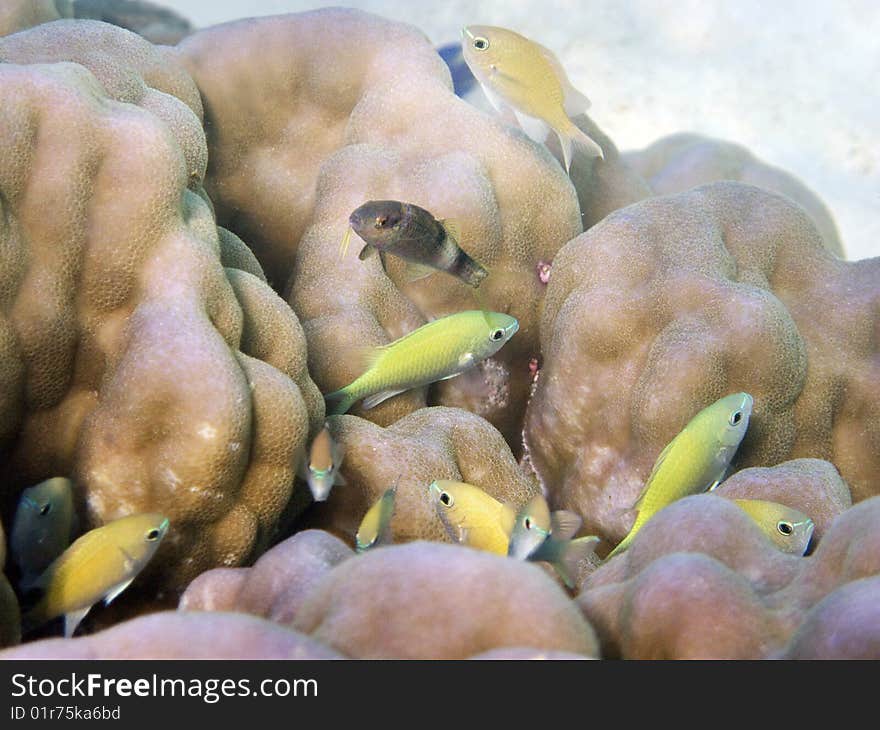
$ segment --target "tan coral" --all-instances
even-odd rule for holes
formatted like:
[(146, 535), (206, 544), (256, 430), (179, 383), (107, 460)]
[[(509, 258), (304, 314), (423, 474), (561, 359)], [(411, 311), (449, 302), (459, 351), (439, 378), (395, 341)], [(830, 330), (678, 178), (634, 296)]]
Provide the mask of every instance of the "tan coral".
[(555, 507), (572, 509), (584, 517), (586, 529), (614, 543), (627, 533), (634, 517), (631, 509), (660, 451), (702, 407), (729, 393), (746, 390), (756, 399), (750, 427), (732, 467), (772, 465), (791, 458), (812, 457), (830, 460), (850, 487), (854, 502), (876, 493), (880, 471), (880, 371), (876, 335), (880, 320), (880, 259), (845, 263), (827, 251), (804, 210), (781, 197), (740, 183), (720, 182), (674, 196), (647, 200), (617, 211), (564, 247), (554, 261), (541, 327), (544, 362), (527, 415), (525, 435), (530, 457)]
[(818, 196), (790, 173), (759, 160), (749, 151), (738, 144), (693, 133), (678, 133), (661, 138), (642, 150), (627, 151), (623, 156), (624, 160), (647, 181), (656, 195), (667, 195), (681, 192), (696, 186), (722, 180), (738, 181), (784, 195), (802, 206), (808, 212), (829, 250), (843, 258), (844, 252), (832, 214)]
[[(368, 199), (399, 199), (425, 207), (439, 218), (457, 218), (462, 228), (462, 247), (491, 271), (480, 289), (487, 307), (517, 316), (521, 331), (487, 364), (433, 388), (427, 402), (466, 408), (489, 419), (515, 447), (519, 442), (522, 412), (530, 384), (529, 360), (538, 355), (537, 323), (544, 287), (538, 275), (539, 264), (550, 262), (560, 246), (581, 230), (577, 198), (568, 177), (546, 149), (454, 96), (448, 70), (421, 31), (354, 10), (328, 9), (309, 13), (245, 20), (200, 31), (177, 46), (182, 59), (198, 83), (205, 105), (210, 154), (207, 188), (217, 206), (219, 220), (248, 240), (276, 289), (284, 285), (295, 263), (289, 298), (308, 336), (311, 370), (324, 393), (349, 383), (362, 366), (355, 354), (362, 346), (388, 343), (432, 318), (480, 305), (467, 285), (442, 273), (407, 284), (400, 260), (390, 260), (387, 277), (377, 261), (359, 262), (355, 249), (341, 262), (337, 251), (351, 212)], [(424, 388), (358, 414), (385, 425), (426, 403)]]
[(516, 647), (597, 656), (594, 632), (562, 589), (536, 565), (463, 547), (416, 541), (406, 545), (377, 548), (338, 565), (326, 575), (310, 593), (294, 619), (294, 628), (354, 658), (462, 659), (493, 649)]
[[(713, 495), (699, 495), (682, 499), (661, 511), (638, 533), (630, 549), (602, 565), (583, 584), (577, 602), (599, 635), (604, 656), (630, 658), (764, 658), (783, 655), (829, 654), (863, 656), (854, 638), (862, 633), (867, 641), (873, 640), (870, 626), (880, 566), (880, 497), (870, 498), (838, 515), (812, 557), (798, 557), (778, 552), (748, 517), (727, 500)], [(855, 624), (835, 647), (833, 639), (834, 626), (842, 626), (841, 616), (850, 616)]]
[[(236, 237), (219, 233), (200, 184), (206, 162), (198, 94), (185, 72), (140, 37), (107, 24), (84, 21), (58, 21), (0, 40), (0, 83), (5, 101), (0, 126), (8, 150), (0, 170), (3, 258), (3, 416), (0, 432), (8, 451), (6, 500), (11, 502), (18, 488), (59, 472), (76, 478), (81, 516), (87, 526), (145, 509), (164, 512), (172, 528), (150, 568), (149, 589), (184, 587), (197, 573), (219, 565), (238, 565), (264, 549), (291, 494), (298, 452), (323, 419), (323, 402), (306, 369), (305, 339), (295, 316), (259, 277), (259, 269)], [(223, 268), (223, 264), (245, 266), (255, 273)]]
[(0, 36), (4, 36), (64, 17), (72, 17), (73, 11), (69, 0), (5, 0), (0, 6)]
[(356, 416), (339, 416), (328, 419), (334, 439), (346, 449), (341, 469), (348, 484), (334, 487), (327, 501), (316, 505), (307, 516), (309, 524), (329, 530), (345, 538), (352, 544), (359, 525), (368, 508), (392, 485), (398, 485), (391, 527), (394, 543), (422, 539), (450, 541), (429, 497), (429, 486), (435, 479), (452, 479), (475, 484), (501, 502), (522, 505), (538, 491), (537, 483), (519, 467), (502, 436), (482, 418), (461, 409), (433, 407), (419, 410), (384, 428)]

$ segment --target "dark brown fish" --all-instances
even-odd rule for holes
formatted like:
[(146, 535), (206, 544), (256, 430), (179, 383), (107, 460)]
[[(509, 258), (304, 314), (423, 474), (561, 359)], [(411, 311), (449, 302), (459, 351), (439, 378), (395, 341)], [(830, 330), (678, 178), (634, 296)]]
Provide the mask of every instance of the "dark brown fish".
[[(424, 277), (438, 270), (455, 276), (474, 288), (478, 287), (489, 272), (459, 247), (457, 226), (451, 221), (436, 219), (430, 212), (413, 204), (386, 200), (365, 202), (351, 214), (349, 220), (351, 228), (366, 244), (358, 256), (362, 261), (378, 250), (384, 268), (386, 253), (394, 255), (408, 262), (408, 276), (412, 280)], [(347, 236), (342, 248), (347, 247)]]

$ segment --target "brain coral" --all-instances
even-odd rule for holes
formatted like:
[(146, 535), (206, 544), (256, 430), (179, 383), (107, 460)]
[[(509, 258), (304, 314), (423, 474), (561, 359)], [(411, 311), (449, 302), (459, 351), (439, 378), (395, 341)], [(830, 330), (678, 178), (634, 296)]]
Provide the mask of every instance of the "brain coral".
[[(388, 343), (427, 320), (478, 305), (470, 287), (443, 273), (407, 283), (400, 260), (390, 260), (386, 276), (377, 260), (362, 263), (353, 251), (341, 262), (337, 252), (351, 212), (368, 199), (400, 199), (423, 206), (439, 217), (459, 220), (464, 248), (491, 271), (480, 289), (487, 308), (508, 312), (520, 320), (519, 333), (492, 360), (468, 374), (435, 386), (428, 402), (467, 408), (491, 420), (513, 446), (519, 443), (523, 410), (530, 383), (529, 361), (538, 355), (537, 319), (544, 290), (538, 268), (551, 261), (559, 247), (582, 230), (577, 198), (568, 177), (546, 149), (454, 96), (448, 69), (423, 34), (415, 28), (353, 10), (333, 9), (241, 21), (197, 32), (177, 46), (182, 60), (198, 83), (205, 104), (210, 156), (206, 186), (217, 207), (219, 220), (249, 241), (275, 287), (281, 287), (292, 273), (289, 300), (302, 321), (309, 343), (310, 369), (324, 392), (343, 386), (355, 376), (362, 364), (352, 354), (364, 346)], [(426, 403), (424, 388), (358, 414), (385, 425)]]
[(323, 402), (306, 369), (305, 337), (295, 316), (259, 276), (259, 267), (236, 237), (218, 230), (201, 186), (207, 157), (198, 94), (187, 74), (138, 36), (106, 24), (87, 21), (57, 21), (0, 40), (0, 87), (4, 101), (0, 116), (0, 134), (7, 143), (0, 167), (2, 306), (2, 440), (5, 456), (7, 514), (19, 488), (54, 474), (68, 474), (77, 481), (80, 515), (88, 526), (141, 510), (163, 511), (173, 526), (150, 567), (155, 579), (143, 585), (180, 589), (207, 567), (239, 564), (267, 545), (277, 519), (291, 495), (298, 451), (323, 417)]
[(696, 186), (721, 180), (735, 180), (781, 194), (800, 204), (807, 211), (829, 250), (842, 257), (843, 249), (832, 215), (818, 196), (790, 173), (762, 162), (746, 149), (737, 144), (692, 133), (678, 133), (659, 139), (643, 150), (629, 151), (623, 155), (626, 162), (648, 181), (655, 194), (666, 195), (681, 192)]
[(851, 489), (854, 502), (876, 493), (880, 482), (880, 258), (846, 263), (827, 251), (810, 219), (800, 207), (777, 195), (738, 183), (720, 182), (672, 196), (646, 200), (617, 211), (564, 247), (555, 258), (541, 322), (543, 364), (527, 414), (525, 436), (529, 456), (556, 508), (569, 508), (584, 516), (586, 529), (614, 541), (623, 537), (633, 520), (632, 506), (659, 452), (701, 408), (729, 393), (745, 390), (755, 397), (754, 413), (733, 467), (773, 465), (790, 458), (818, 457), (832, 462)]
[(426, 542), (380, 547), (339, 564), (320, 580), (297, 612), (292, 626), (313, 638), (356, 658), (460, 659), (497, 648), (516, 647), (597, 656), (594, 632), (562, 589), (538, 566), (463, 547)]
[[(628, 551), (602, 565), (584, 582), (577, 601), (600, 637), (603, 655), (627, 658), (765, 658), (784, 654), (862, 656), (876, 650), (869, 647), (875, 633), (870, 625), (877, 596), (876, 576), (880, 575), (880, 497), (870, 498), (838, 515), (813, 555), (804, 558), (786, 554), (775, 549), (759, 529), (729, 501), (712, 495), (697, 495), (680, 500), (661, 511), (639, 533)], [(842, 627), (846, 616), (854, 623), (834, 641), (835, 627)], [(855, 637), (863, 634), (868, 644), (856, 646)]]
[(338, 416), (328, 419), (334, 438), (346, 449), (342, 470), (348, 484), (334, 487), (327, 501), (316, 505), (306, 517), (311, 525), (327, 529), (344, 537), (352, 544), (359, 524), (369, 507), (394, 483), (398, 485), (391, 527), (394, 542), (422, 539), (449, 541), (447, 534), (429, 497), (428, 486), (436, 479), (460, 480), (476, 485), (501, 502), (523, 504), (538, 491), (538, 484), (519, 467), (502, 436), (483, 419), (464, 410), (442, 407), (422, 408), (385, 428), (355, 416)]
[(9, 35), (28, 28), (64, 17), (71, 17), (73, 13), (69, 0), (4, 0), (0, 5), (0, 36)]

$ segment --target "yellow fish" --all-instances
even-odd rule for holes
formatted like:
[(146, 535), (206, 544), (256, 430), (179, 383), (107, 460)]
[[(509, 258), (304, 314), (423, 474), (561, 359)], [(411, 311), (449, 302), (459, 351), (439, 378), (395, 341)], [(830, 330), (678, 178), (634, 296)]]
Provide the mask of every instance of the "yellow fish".
[(103, 599), (106, 606), (126, 589), (152, 558), (169, 528), (169, 520), (161, 514), (146, 513), (127, 516), (90, 531), (80, 537), (59, 557), (53, 562), (33, 585), (43, 592), (38, 602), (22, 617), (26, 630), (31, 630), (61, 615), (65, 615), (65, 636), (70, 637), (94, 604)]
[(749, 515), (771, 541), (783, 552), (799, 555), (803, 555), (806, 551), (814, 530), (814, 524), (811, 518), (796, 509), (775, 502), (755, 499), (735, 499), (734, 502)]
[(511, 30), (492, 26), (473, 25), (462, 28), (462, 50), (464, 59), (491, 102), (503, 114), (508, 107), (512, 110), (523, 130), (535, 141), (543, 144), (551, 129), (558, 137), (563, 152), (566, 171), (570, 169), (575, 149), (588, 158), (604, 158), (601, 147), (574, 124), (570, 118), (586, 111), (590, 105), (589, 100), (572, 86), (560, 62), (550, 50)]
[(512, 508), (496, 500), (478, 487), (462, 482), (447, 480), (435, 480), (429, 487), (430, 495), (439, 516), (449, 535), (456, 541), (469, 546), (501, 555), (507, 555), (510, 535), (512, 531), (516, 514)]
[(634, 507), (638, 509), (638, 515), (629, 533), (606, 558), (611, 557), (626, 549), (642, 526), (664, 507), (683, 497), (712, 489), (721, 481), (747, 430), (753, 404), (753, 398), (748, 393), (738, 393), (722, 398), (698, 413), (662, 451), (656, 461), (641, 494)]
[(430, 322), (389, 344), (372, 350), (368, 369), (349, 385), (325, 396), (328, 415), (344, 414), (357, 401), (364, 398), (364, 407), (368, 409), (404, 391), (456, 376), (496, 353), (518, 331), (517, 319), (505, 314), (475, 310), (459, 312)]
[(313, 497), (316, 502), (326, 501), (333, 486), (338, 485), (345, 485), (345, 480), (340, 471), (344, 450), (342, 446), (334, 442), (326, 424), (313, 441), (310, 448), (308, 462), (303, 461), (300, 470), (302, 476), (306, 479)]
[(388, 489), (383, 494), (367, 511), (356, 534), (356, 551), (360, 553), (376, 545), (389, 543), (391, 539), (391, 532), (390, 525), (394, 510), (396, 494), (396, 486)]
[(574, 588), (581, 563), (592, 554), (599, 540), (595, 535), (572, 539), (582, 524), (580, 516), (574, 513), (562, 510), (551, 514), (545, 498), (539, 493), (523, 507), (517, 515), (510, 537), (508, 555), (517, 559), (549, 562), (568, 586)]
[(11, 555), (22, 574), (21, 587), (26, 589), (69, 545), (75, 516), (71, 481), (63, 477), (54, 477), (22, 491), (16, 511), (10, 538)]

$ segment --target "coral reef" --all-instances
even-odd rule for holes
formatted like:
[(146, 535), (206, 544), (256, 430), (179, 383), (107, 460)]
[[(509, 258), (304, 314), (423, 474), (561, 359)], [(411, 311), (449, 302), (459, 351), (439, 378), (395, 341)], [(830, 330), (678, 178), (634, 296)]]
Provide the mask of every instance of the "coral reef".
[(192, 79), (163, 52), (130, 32), (99, 22), (60, 20), (0, 40), (0, 82), (5, 100), (0, 129), (8, 147), (0, 168), (3, 314), (2, 391), (7, 513), (20, 488), (57, 473), (71, 476), (77, 485), (77, 503), (86, 528), (133, 512), (160, 511), (170, 517), (172, 528), (150, 568), (150, 590), (179, 589), (209, 567), (241, 564), (266, 546), (293, 487), (297, 452), (323, 419), (323, 402), (306, 369), (305, 338), (294, 314), (258, 275), (222, 265), (240, 265), (259, 273), (259, 268), (239, 239), (218, 230), (201, 186), (207, 150), (200, 122), (201, 103)]
[(294, 618), (293, 627), (350, 656), (360, 658), (458, 659), (504, 647), (530, 647), (544, 651), (560, 651), (596, 657), (596, 643), (593, 632), (566, 594), (539, 567), (464, 547), (417, 541), (406, 545), (377, 548), (334, 567), (311, 591)]
[[(680, 500), (661, 512), (643, 528), (628, 551), (601, 566), (584, 582), (577, 601), (600, 638), (603, 656), (630, 658), (765, 658), (787, 654), (844, 655), (857, 634), (871, 642), (876, 634), (868, 627), (876, 605), (880, 525), (880, 497), (870, 498), (838, 515), (812, 557), (801, 558), (777, 551), (747, 516), (726, 500), (712, 495), (698, 495)], [(849, 634), (834, 638), (835, 627), (841, 626), (842, 614), (850, 616), (853, 624)], [(867, 653), (875, 651), (870, 643), (862, 649)]]
[(0, 36), (6, 36), (37, 25), (59, 19), (72, 17), (73, 11), (69, 0), (5, 0), (0, 6)]
[(519, 467), (501, 435), (480, 417), (460, 409), (433, 407), (420, 409), (385, 428), (355, 416), (339, 416), (328, 419), (334, 440), (346, 449), (342, 470), (347, 483), (332, 490), (328, 500), (315, 506), (306, 517), (308, 524), (330, 530), (352, 544), (359, 525), (368, 508), (392, 485), (397, 484), (394, 514), (391, 521), (392, 540), (396, 542), (424, 539), (450, 541), (429, 497), (429, 485), (436, 479), (449, 479), (466, 482), (478, 486), (500, 502), (522, 505), (537, 492), (538, 484)]
[[(577, 198), (567, 175), (544, 148), (454, 96), (447, 67), (419, 30), (354, 10), (331, 10), (241, 21), (199, 31), (178, 45), (180, 56), (199, 85), (205, 105), (210, 157), (206, 184), (221, 222), (249, 241), (276, 289), (290, 280), (289, 300), (303, 323), (309, 343), (309, 368), (324, 393), (344, 386), (360, 373), (359, 348), (390, 342), (432, 318), (481, 306), (517, 317), (521, 329), (499, 354), (471, 372), (432, 387), (427, 403), (465, 407), (489, 419), (516, 449), (530, 380), (527, 362), (538, 354), (537, 320), (544, 288), (536, 269), (581, 230)], [(389, 260), (387, 275), (378, 261), (362, 262), (353, 254), (340, 262), (338, 252), (350, 212), (369, 199), (399, 199), (423, 207), (439, 218), (454, 218), (460, 223), (462, 248), (491, 272), (477, 298), (468, 286), (441, 272), (415, 282), (405, 282), (402, 261)], [(427, 402), (422, 388), (366, 411), (356, 407), (354, 411), (384, 426)]]
[(171, 9), (143, 0), (73, 0), (73, 15), (77, 18), (100, 20), (122, 27), (137, 33), (152, 43), (174, 45), (193, 31), (193, 26), (189, 21)]
[(876, 493), (880, 468), (880, 381), (876, 333), (880, 308), (880, 258), (846, 263), (828, 252), (804, 210), (780, 196), (738, 183), (720, 182), (672, 196), (646, 200), (617, 211), (564, 247), (555, 258), (541, 322), (543, 365), (527, 413), (525, 436), (528, 452), (554, 507), (572, 509), (584, 517), (586, 530), (615, 542), (625, 535), (633, 519), (632, 507), (659, 452), (701, 408), (727, 393), (746, 391), (755, 398), (751, 424), (732, 467), (773, 465), (790, 458), (815, 457), (833, 462), (857, 501)]
[(738, 181), (786, 196), (803, 207), (807, 211), (828, 249), (842, 258), (844, 251), (833, 217), (820, 198), (790, 173), (759, 160), (749, 151), (738, 144), (693, 133), (678, 133), (659, 139), (644, 149), (624, 152), (624, 161), (646, 180), (655, 194), (666, 195), (682, 192), (696, 186), (722, 180)]
[(47, 639), (0, 652), (0, 659), (154, 659), (341, 659), (341, 655), (307, 636), (269, 621), (235, 613), (162, 611), (130, 620), (90, 636), (71, 639)]

